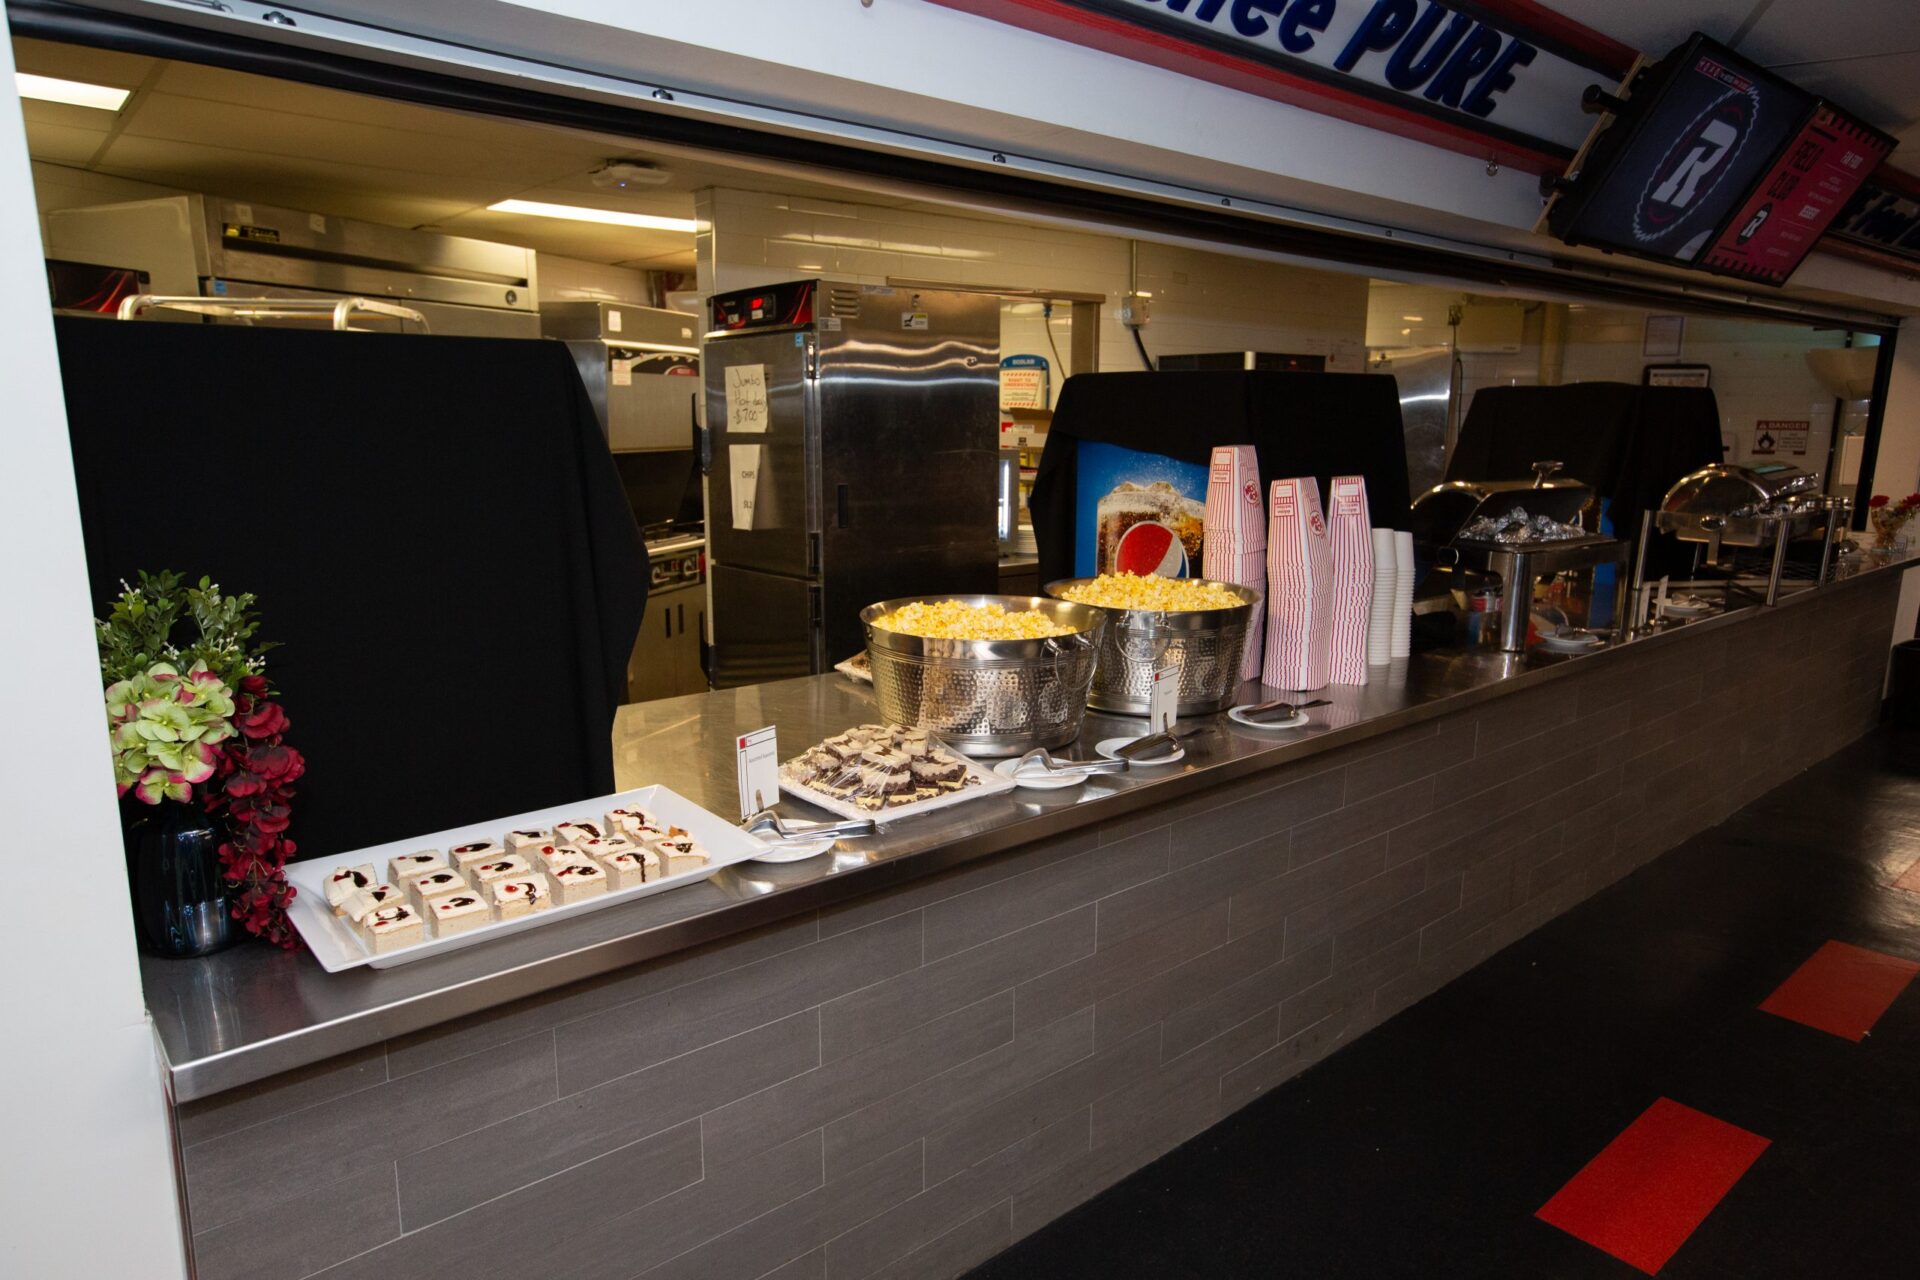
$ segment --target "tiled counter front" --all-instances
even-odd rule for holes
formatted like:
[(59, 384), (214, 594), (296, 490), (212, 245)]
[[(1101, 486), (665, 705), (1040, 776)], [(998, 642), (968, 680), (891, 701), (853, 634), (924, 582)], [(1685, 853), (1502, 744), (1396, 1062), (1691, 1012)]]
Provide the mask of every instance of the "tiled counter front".
[(200, 1280), (493, 1278), (950, 1277), (1072, 1207), (1865, 730), (1876, 718), (1897, 575), (1820, 602), (1620, 655), (1585, 672), (1141, 814), (184, 1106), (179, 1114)]

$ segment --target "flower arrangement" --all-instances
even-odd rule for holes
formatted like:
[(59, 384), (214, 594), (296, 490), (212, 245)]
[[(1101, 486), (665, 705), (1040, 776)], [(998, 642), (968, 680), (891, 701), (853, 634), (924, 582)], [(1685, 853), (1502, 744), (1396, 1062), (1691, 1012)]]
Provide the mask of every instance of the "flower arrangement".
[[(231, 913), (252, 933), (287, 948), (296, 938), (285, 913), (296, 892), (285, 880), (284, 864), (298, 849), (287, 837), (292, 787), (305, 770), (304, 758), (283, 740), (289, 721), (264, 673), (264, 655), (273, 645), (252, 640), (258, 625), (253, 594), (226, 595), (205, 577), (189, 586), (176, 573), (140, 574), (136, 587), (124, 582), (107, 618), (95, 621), (118, 792), (150, 805), (197, 802), (226, 827), (218, 855), (234, 895)], [(180, 644), (173, 633), (183, 619), (191, 623), (192, 637)]]
[(1881, 546), (1889, 546), (1901, 531), (1920, 511), (1920, 491), (1907, 496), (1895, 504), (1884, 494), (1874, 495), (1869, 502), (1870, 517)]

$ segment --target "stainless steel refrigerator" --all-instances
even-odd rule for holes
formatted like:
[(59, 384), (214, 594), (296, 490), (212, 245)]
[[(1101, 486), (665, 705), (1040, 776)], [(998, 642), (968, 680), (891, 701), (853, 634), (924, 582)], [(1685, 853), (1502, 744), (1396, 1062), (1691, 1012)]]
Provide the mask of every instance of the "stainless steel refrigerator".
[(996, 497), (999, 305), (992, 295), (802, 280), (713, 297), (703, 362), (711, 459), (707, 487), (714, 683), (722, 688), (819, 672), (865, 648), (858, 612), (869, 603), (904, 595), (993, 592), (997, 584)]

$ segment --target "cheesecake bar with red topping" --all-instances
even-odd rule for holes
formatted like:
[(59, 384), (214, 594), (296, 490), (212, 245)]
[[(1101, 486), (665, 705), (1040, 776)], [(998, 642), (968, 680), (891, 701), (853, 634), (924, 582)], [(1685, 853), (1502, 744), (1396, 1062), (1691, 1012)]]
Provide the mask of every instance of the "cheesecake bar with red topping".
[(567, 905), (606, 893), (610, 882), (608, 872), (599, 865), (588, 862), (577, 862), (560, 866), (551, 873), (555, 902), (560, 905)]
[(453, 894), (468, 891), (470, 887), (464, 878), (454, 871), (443, 869), (414, 877), (406, 884), (415, 905), (425, 914), (435, 899)]
[(475, 864), (501, 859), (507, 852), (500, 846), (491, 842), (481, 841), (462, 844), (451, 848), (449, 854), (454, 869), (466, 875)]
[(598, 860), (610, 877), (612, 892), (618, 892), (662, 878), (663, 868), (659, 853), (650, 849), (629, 848), (603, 856)]
[(417, 875), (446, 870), (448, 865), (437, 850), (424, 850), (392, 857), (389, 862), (388, 881), (400, 884)]
[(517, 829), (507, 833), (504, 842), (505, 851), (510, 854), (519, 853), (529, 856), (542, 845), (554, 843), (554, 831), (550, 828), (535, 828)]
[(434, 922), (435, 937), (444, 938), (484, 926), (492, 921), (492, 914), (486, 903), (477, 894), (470, 892), (458, 892), (437, 897), (428, 905), (428, 913)]
[(409, 946), (425, 940), (425, 931), (421, 914), (411, 905), (397, 904), (381, 907), (369, 913), (361, 924), (371, 949), (377, 955)]
[(548, 909), (552, 904), (551, 891), (544, 878), (537, 875), (511, 878), (492, 882), (489, 889), (494, 910), (498, 919), (504, 921)]
[(490, 861), (476, 864), (471, 870), (470, 878), (476, 886), (482, 888), (499, 880), (525, 877), (534, 873), (531, 864), (524, 855), (512, 854)]
[(378, 881), (372, 864), (364, 864), (358, 867), (338, 867), (330, 874), (324, 886), (326, 899), (336, 915), (346, 915), (345, 904), (353, 895)]

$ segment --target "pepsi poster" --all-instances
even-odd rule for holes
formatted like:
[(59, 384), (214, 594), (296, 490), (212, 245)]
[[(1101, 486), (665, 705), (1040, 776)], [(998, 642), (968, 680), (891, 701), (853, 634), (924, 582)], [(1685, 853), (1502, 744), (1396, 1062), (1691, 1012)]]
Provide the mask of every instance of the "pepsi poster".
[(1176, 577), (1200, 576), (1208, 467), (1102, 442), (1081, 441), (1077, 457), (1075, 533), (1075, 576), (1091, 577), (1108, 571)]
[(1691, 264), (1700, 256), (1812, 113), (1813, 98), (1790, 84), (1741, 59), (1713, 41), (1698, 36), (1669, 57), (1664, 83), (1636, 83), (1624, 116), (1601, 136), (1572, 196), (1550, 215), (1550, 226), (1570, 244), (1590, 244), (1662, 260)]

